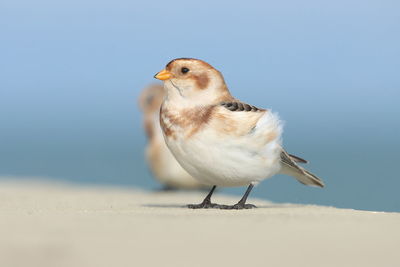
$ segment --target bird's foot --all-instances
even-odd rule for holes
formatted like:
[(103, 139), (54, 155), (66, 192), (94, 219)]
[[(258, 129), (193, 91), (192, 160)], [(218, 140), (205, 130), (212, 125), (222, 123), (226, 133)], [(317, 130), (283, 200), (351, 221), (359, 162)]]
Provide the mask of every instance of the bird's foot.
[(198, 204), (191, 204), (187, 205), (188, 208), (193, 209), (203, 209), (216, 208), (221, 205), (219, 205), (214, 203), (210, 203), (212, 202), (208, 200), (209, 201), (203, 201), (202, 203)]
[(248, 209), (257, 208), (256, 206), (252, 204), (249, 204), (241, 203), (240, 202), (234, 205), (218, 205), (219, 210), (220, 209), (235, 210)]

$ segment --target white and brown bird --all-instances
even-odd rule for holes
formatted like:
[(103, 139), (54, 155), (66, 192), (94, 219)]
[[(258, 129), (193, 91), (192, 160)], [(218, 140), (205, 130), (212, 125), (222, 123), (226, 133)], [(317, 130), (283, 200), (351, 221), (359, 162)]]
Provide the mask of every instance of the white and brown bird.
[[(236, 99), (231, 95), (220, 72), (207, 63), (201, 60), (188, 58), (179, 58), (169, 62), (164, 69), (156, 74), (155, 78), (164, 81), (164, 87), (167, 93), (161, 106), (160, 115), (160, 122), (166, 143), (172, 153), (184, 169), (202, 183), (214, 186), (202, 203), (187, 206), (191, 208), (212, 208), (235, 209), (251, 208), (256, 206), (246, 203), (247, 197), (255, 184), (278, 173), (289, 174), (303, 184), (324, 187), (323, 182), (313, 174), (301, 167), (297, 163), (306, 163), (304, 159), (288, 154), (281, 145), (282, 124), (277, 115), (270, 110), (258, 108)], [(217, 186), (227, 187), (236, 186), (248, 186), (247, 191), (239, 202), (232, 206), (215, 204), (211, 202), (211, 196)]]
[(195, 189), (208, 187), (195, 179), (184, 170), (179, 164), (166, 146), (159, 121), (159, 115), (160, 107), (165, 95), (163, 86), (159, 84), (154, 84), (145, 88), (142, 92), (139, 98), (139, 106), (143, 113), (143, 124), (148, 140), (145, 152), (146, 159), (153, 175), (157, 180), (167, 188), (180, 189)]

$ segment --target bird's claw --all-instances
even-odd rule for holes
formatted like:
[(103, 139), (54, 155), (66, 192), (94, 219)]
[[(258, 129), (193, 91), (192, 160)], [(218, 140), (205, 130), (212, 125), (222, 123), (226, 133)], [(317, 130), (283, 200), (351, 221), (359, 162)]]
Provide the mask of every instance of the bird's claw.
[(248, 204), (238, 203), (234, 205), (219, 205), (219, 209), (236, 210), (247, 209), (258, 208), (254, 205), (252, 204)]
[(218, 204), (212, 203), (209, 201), (205, 201), (207, 202), (203, 202), (199, 204), (191, 204), (187, 205), (188, 208), (193, 209), (204, 209), (215, 208), (219, 206)]

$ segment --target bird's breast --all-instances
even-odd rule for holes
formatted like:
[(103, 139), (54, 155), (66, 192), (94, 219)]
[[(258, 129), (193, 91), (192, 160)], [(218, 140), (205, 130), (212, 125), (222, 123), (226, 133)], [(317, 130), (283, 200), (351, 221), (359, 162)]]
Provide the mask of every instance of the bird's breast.
[(212, 116), (215, 106), (208, 106), (206, 107), (199, 107), (180, 109), (182, 110), (171, 109), (164, 107), (161, 108), (160, 117), (160, 125), (163, 131), (166, 138), (175, 140), (179, 138), (183, 138), (185, 139), (190, 138), (199, 132), (210, 120)]
[(161, 109), (160, 116), (160, 125), (166, 139), (176, 139), (177, 132), (181, 130), (177, 128), (179, 127), (176, 122), (175, 116), (168, 111), (168, 109), (163, 108), (165, 109)]

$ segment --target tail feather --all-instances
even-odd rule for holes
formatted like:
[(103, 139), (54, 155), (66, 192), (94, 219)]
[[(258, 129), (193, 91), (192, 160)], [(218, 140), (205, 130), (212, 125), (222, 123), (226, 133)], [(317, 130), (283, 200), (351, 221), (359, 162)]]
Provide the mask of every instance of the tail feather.
[(281, 163), (282, 167), (280, 172), (287, 175), (291, 176), (295, 178), (301, 183), (306, 185), (323, 187), (325, 186), (322, 180), (318, 177), (312, 173), (303, 168), (296, 164), (296, 163), (292, 158), (286, 151), (282, 150), (281, 157)]
[(299, 157), (292, 154), (288, 154), (292, 160), (296, 162), (301, 163), (307, 164), (308, 162), (308, 161), (304, 159)]

